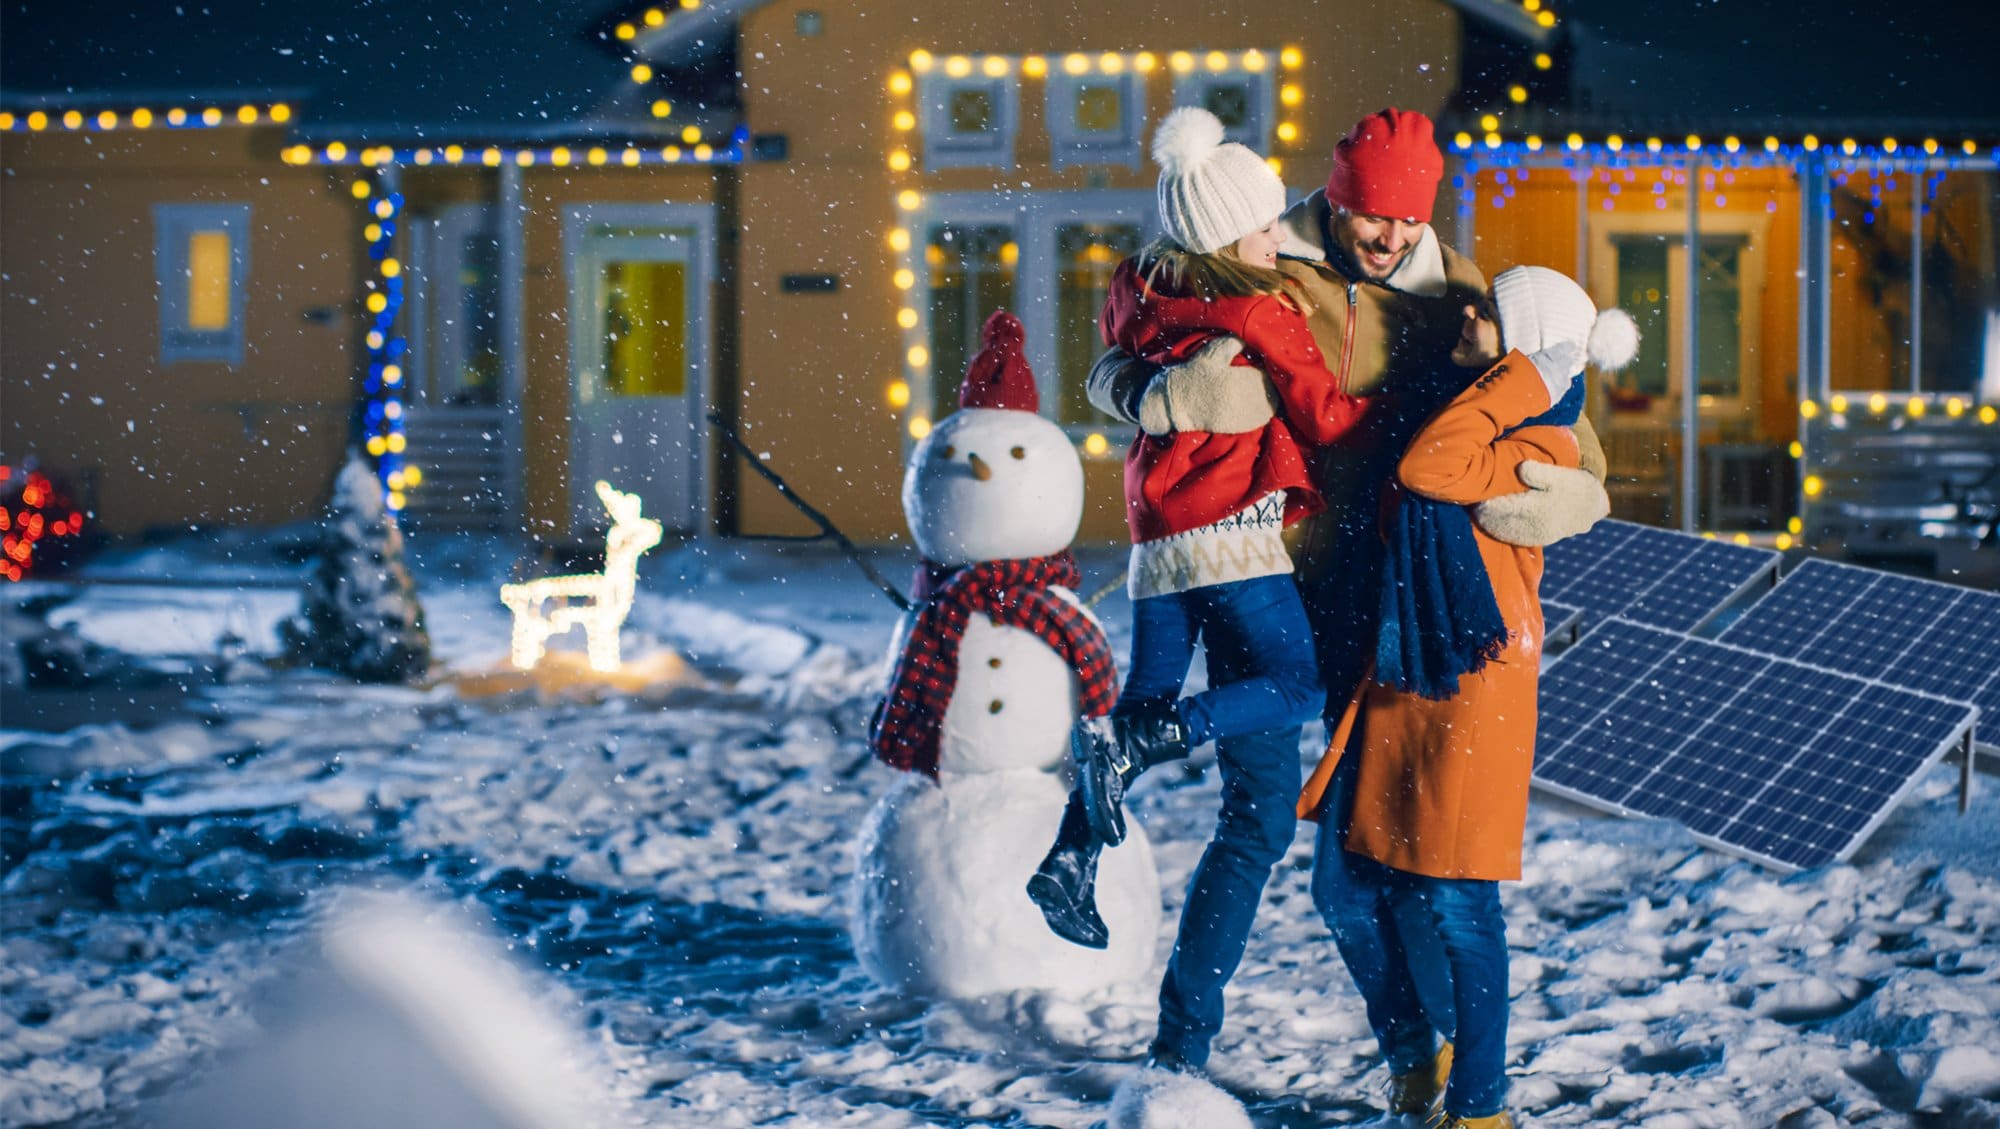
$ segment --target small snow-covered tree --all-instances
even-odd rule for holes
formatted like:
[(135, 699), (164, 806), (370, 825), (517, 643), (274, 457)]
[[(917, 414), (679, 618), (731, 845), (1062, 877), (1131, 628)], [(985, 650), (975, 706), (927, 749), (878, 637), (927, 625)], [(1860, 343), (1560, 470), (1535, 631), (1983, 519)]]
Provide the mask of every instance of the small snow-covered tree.
[(409, 682), (425, 673), (430, 663), (430, 643), (412, 578), (405, 564), (401, 534), (385, 508), (379, 479), (358, 454), (352, 454), (337, 478), (298, 617), (284, 622), (280, 630), (288, 646), (307, 663), (371, 682)]

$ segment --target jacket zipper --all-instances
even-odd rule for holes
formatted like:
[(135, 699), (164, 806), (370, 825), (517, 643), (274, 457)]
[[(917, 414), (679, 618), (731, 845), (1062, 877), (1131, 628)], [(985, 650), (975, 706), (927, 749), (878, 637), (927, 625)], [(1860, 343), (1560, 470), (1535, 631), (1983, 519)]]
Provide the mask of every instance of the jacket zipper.
[(1338, 386), (1343, 394), (1351, 395), (1350, 378), (1357, 317), (1358, 283), (1350, 280), (1347, 289), (1348, 310), (1344, 331), (1338, 382)]

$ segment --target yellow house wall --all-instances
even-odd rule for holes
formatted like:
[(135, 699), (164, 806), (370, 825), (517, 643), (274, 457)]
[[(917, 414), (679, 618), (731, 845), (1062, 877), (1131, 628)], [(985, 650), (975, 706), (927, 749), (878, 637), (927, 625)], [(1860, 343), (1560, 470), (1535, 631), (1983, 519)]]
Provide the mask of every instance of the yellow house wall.
[[(196, 523), (271, 524), (311, 517), (323, 502), (348, 439), (348, 417), (356, 392), (354, 351), (365, 315), (357, 302), (356, 207), (340, 172), (282, 164), (276, 129), (227, 127), (207, 130), (22, 135), (0, 137), (0, 273), (0, 369), (5, 401), (0, 407), (0, 458), (12, 464), (32, 455), (94, 494), (97, 529), (114, 535)], [(237, 203), (251, 206), (243, 363), (162, 362), (154, 248), (155, 204)]]
[[(896, 220), (892, 198), (901, 188), (1008, 191), (1096, 187), (1149, 189), (1157, 172), (1150, 165), (1050, 168), (1040, 80), (1021, 78), (1017, 168), (893, 173), (886, 154), (906, 136), (894, 132), (888, 78), (914, 51), (1060, 55), (1070, 52), (1209, 50), (1301, 48), (1304, 106), (1279, 116), (1300, 126), (1298, 139), (1278, 149), (1286, 181), (1298, 195), (1321, 185), (1330, 146), (1362, 115), (1391, 104), (1437, 114), (1457, 80), (1458, 17), (1441, 0), (1384, 0), (1366, 5), (1316, 6), (1221, 0), (1195, 7), (1155, 0), (1093, 8), (1059, 0), (1027, 0), (1001, 5), (905, 0), (845, 8), (807, 0), (778, 0), (744, 17), (739, 50), (744, 99), (753, 133), (785, 135), (790, 159), (781, 163), (752, 163), (741, 168), (741, 394), (733, 406), (748, 437), (803, 494), (858, 540), (895, 541), (905, 536), (898, 489), (908, 445), (903, 413), (888, 406), (886, 390), (902, 376), (902, 332), (893, 321), (902, 298), (891, 282), (894, 258), (885, 241)], [(1086, 510), (1080, 541), (1124, 540), (1119, 457), (1126, 435), (1113, 434), (1110, 455), (1086, 460)], [(741, 532), (797, 535), (813, 529), (764, 483), (744, 473), (737, 480)], [(792, 273), (838, 274), (842, 285), (836, 293), (782, 294), (780, 276)], [(1150, 80), (1147, 137), (1171, 100), (1171, 76), (1158, 72)], [(796, 26), (800, 11), (818, 12), (823, 31), (803, 38)], [(960, 373), (936, 373), (955, 387)]]

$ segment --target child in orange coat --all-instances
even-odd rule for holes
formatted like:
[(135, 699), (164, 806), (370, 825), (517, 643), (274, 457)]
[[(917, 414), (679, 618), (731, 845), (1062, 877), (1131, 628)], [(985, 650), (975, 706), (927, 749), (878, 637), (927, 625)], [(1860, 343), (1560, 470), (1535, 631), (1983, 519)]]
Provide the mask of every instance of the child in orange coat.
[[(1454, 363), (1487, 370), (1421, 429), (1402, 458), (1383, 513), (1388, 556), (1375, 667), (1354, 698), (1300, 800), (1300, 816), (1321, 820), (1312, 893), (1366, 1002), (1368, 1017), (1392, 1070), (1392, 1113), (1433, 1113), (1440, 1097), (1445, 1126), (1512, 1127), (1505, 1102), (1507, 954), (1497, 882), (1518, 879), (1532, 765), (1543, 620), (1538, 595), (1543, 550), (1500, 543), (1472, 523), (1471, 506), (1524, 488), (1516, 472), (1526, 462), (1579, 465), (1572, 425), (1583, 407), (1581, 372), (1586, 356), (1601, 368), (1620, 368), (1636, 353), (1637, 331), (1622, 310), (1598, 311), (1575, 281), (1547, 268), (1519, 267), (1496, 276), (1488, 296), (1467, 309)], [(1451, 974), (1455, 1040), (1441, 1049), (1410, 972), (1409, 952), (1439, 941)]]

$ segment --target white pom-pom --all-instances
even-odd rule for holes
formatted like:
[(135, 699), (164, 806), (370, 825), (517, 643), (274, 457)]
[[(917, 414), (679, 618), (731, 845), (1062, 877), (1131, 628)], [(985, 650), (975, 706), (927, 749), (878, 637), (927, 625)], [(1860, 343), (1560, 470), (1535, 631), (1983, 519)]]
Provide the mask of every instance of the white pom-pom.
[(1622, 369), (1636, 357), (1640, 336), (1636, 323), (1629, 313), (1619, 308), (1610, 308), (1599, 312), (1591, 328), (1587, 342), (1587, 356), (1591, 366), (1608, 371)]
[(1153, 160), (1169, 175), (1180, 175), (1198, 166), (1224, 142), (1225, 126), (1212, 112), (1196, 107), (1182, 107), (1171, 112), (1162, 122), (1155, 134), (1152, 146)]

